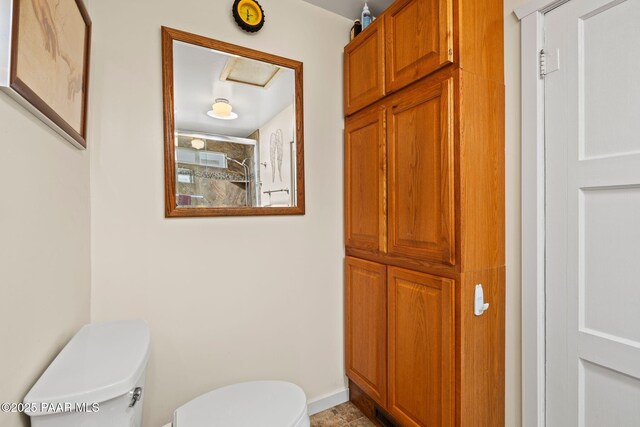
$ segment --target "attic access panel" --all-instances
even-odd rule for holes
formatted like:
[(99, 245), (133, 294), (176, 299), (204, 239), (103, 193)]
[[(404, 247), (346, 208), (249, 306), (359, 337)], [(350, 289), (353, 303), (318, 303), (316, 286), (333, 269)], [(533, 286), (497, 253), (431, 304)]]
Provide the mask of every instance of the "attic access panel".
[(220, 81), (227, 81), (255, 86), (263, 88), (267, 88), (279, 73), (282, 68), (265, 62), (260, 62), (244, 58), (230, 58), (227, 62), (220, 77)]

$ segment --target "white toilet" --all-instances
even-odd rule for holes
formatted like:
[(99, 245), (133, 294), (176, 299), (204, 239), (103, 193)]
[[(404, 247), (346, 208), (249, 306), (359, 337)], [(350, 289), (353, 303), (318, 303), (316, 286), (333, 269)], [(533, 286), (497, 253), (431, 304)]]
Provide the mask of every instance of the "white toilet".
[(278, 381), (257, 381), (236, 384), (220, 388), (200, 396), (188, 402), (175, 411), (172, 427), (255, 427), (259, 426), (270, 427), (310, 427), (310, 421), (307, 410), (306, 396), (302, 389), (296, 385), (291, 383)]
[[(142, 427), (142, 412), (146, 369), (150, 350), (150, 333), (145, 321), (116, 321), (86, 325), (78, 332), (55, 359), (28, 393), (24, 400), (32, 427)], [(307, 408), (306, 397), (302, 389), (294, 384), (278, 381), (256, 381), (227, 386), (202, 395), (183, 405), (175, 411), (172, 427), (309, 427), (310, 423)]]

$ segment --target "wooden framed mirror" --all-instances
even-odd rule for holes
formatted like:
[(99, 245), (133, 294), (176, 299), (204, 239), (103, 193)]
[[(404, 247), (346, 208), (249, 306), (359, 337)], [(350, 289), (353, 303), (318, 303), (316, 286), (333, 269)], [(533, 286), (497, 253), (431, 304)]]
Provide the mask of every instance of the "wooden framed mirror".
[(303, 215), (305, 211), (304, 176), (303, 85), (303, 67), (301, 62), (234, 45), (162, 26), (165, 157), (165, 216), (171, 217), (245, 216), (258, 215)]

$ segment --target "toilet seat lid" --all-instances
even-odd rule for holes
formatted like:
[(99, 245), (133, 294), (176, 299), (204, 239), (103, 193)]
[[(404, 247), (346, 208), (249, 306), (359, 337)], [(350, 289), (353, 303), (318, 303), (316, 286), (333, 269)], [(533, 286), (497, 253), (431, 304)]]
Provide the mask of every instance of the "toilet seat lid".
[(256, 381), (230, 385), (199, 396), (177, 409), (174, 414), (174, 427), (247, 427), (264, 426), (291, 427), (296, 425), (307, 413), (306, 397), (303, 390), (295, 384), (279, 381)]

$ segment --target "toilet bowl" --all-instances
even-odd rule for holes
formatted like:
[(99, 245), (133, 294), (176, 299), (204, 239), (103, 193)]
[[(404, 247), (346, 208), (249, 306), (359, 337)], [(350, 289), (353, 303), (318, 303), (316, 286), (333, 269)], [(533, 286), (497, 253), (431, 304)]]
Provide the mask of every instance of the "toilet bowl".
[[(150, 349), (150, 330), (144, 321), (116, 321), (99, 323), (84, 326), (65, 347), (43, 374), (24, 399), (25, 407), (36, 409), (26, 411), (31, 418), (31, 427), (141, 427), (145, 390), (145, 378)], [(310, 427), (305, 393), (296, 384), (280, 381), (257, 381), (235, 384), (217, 389), (193, 399), (175, 410), (172, 427)]]
[(305, 392), (295, 384), (281, 381), (257, 381), (236, 384), (223, 387), (202, 395), (190, 401), (175, 411), (172, 427), (254, 427), (258, 426), (273, 427), (310, 427)]

